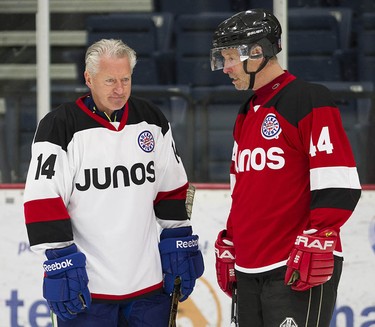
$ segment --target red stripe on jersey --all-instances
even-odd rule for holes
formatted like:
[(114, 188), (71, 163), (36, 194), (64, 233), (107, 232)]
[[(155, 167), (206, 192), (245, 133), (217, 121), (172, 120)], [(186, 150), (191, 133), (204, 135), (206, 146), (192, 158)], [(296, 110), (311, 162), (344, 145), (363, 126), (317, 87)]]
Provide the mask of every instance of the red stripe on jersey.
[(68, 219), (70, 218), (63, 201), (61, 197), (53, 198), (35, 200), (29, 201), (24, 204), (24, 209), (26, 224), (34, 223), (39, 222), (61, 220)]
[(106, 300), (111, 301), (119, 301), (134, 298), (142, 295), (159, 289), (163, 287), (163, 282), (161, 282), (157, 284), (138, 291), (136, 292), (124, 295), (111, 295), (103, 294), (91, 293), (92, 298), (95, 299)]
[(154, 205), (162, 200), (181, 200), (186, 199), (186, 196), (188, 187), (188, 183), (187, 183), (181, 187), (174, 190), (169, 191), (165, 192), (159, 192), (157, 195), (156, 199), (154, 201)]
[(311, 211), (310, 218), (308, 226), (306, 226), (306, 230), (315, 229), (319, 231), (326, 228), (330, 228), (339, 231), (341, 226), (349, 219), (352, 214), (351, 210), (336, 208), (329, 208), (316, 208)]

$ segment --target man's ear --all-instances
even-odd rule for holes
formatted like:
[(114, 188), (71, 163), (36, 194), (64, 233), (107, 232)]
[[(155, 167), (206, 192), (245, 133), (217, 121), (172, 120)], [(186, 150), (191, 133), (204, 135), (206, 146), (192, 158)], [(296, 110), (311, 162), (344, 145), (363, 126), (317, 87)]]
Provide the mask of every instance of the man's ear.
[(89, 73), (87, 72), (89, 71), (85, 71), (84, 73), (85, 83), (90, 89), (91, 87), (91, 77)]

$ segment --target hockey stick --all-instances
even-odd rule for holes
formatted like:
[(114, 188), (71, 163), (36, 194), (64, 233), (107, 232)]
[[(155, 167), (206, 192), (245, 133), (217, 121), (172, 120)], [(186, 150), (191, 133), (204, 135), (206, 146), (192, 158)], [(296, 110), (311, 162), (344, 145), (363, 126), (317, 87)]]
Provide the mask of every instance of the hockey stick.
[(196, 189), (194, 185), (191, 184), (190, 183), (187, 191), (186, 202), (185, 204), (187, 213), (189, 219), (191, 218), (192, 210), (194, 199), (195, 191)]
[[(181, 280), (179, 276), (177, 276), (174, 282), (174, 287), (172, 295), (172, 300), (168, 327), (175, 327), (176, 325), (176, 320), (180, 295), (181, 284)], [(188, 217), (191, 218), (193, 204), (195, 192), (195, 188), (196, 187), (191, 184), (190, 183), (187, 191), (186, 200), (185, 204)]]
[(176, 320), (180, 295), (181, 284), (181, 280), (179, 276), (177, 276), (174, 282), (174, 289), (172, 295), (172, 300), (168, 327), (175, 327), (176, 325)]
[(238, 302), (237, 293), (237, 287), (236, 283), (233, 283), (232, 295), (231, 314), (231, 327), (235, 327), (239, 326), (238, 321), (238, 305), (237, 300)]

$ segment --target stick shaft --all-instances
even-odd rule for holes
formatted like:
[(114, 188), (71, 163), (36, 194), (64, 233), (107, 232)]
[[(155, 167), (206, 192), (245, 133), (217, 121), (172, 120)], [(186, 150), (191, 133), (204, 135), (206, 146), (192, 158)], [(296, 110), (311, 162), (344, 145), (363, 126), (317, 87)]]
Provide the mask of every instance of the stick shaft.
[[(174, 327), (176, 326), (176, 322), (178, 307), (178, 305), (181, 293), (181, 279), (178, 275), (174, 282), (174, 289), (172, 295), (172, 299), (170, 312), (169, 321), (168, 327)], [(190, 220), (191, 217), (194, 199), (195, 191), (195, 186), (191, 184), (190, 183), (187, 192), (185, 205), (187, 214)]]
[(237, 327), (238, 325), (238, 307), (237, 288), (237, 284), (235, 283), (233, 283), (232, 295), (231, 314), (231, 327)]
[(186, 205), (186, 208), (187, 214), (190, 220), (191, 217), (193, 204), (194, 200), (195, 190), (195, 186), (191, 184), (190, 183), (187, 191), (185, 207)]
[(178, 308), (178, 304), (180, 296), (181, 280), (179, 276), (177, 276), (174, 282), (174, 289), (172, 295), (171, 309), (170, 311), (169, 322), (168, 327), (175, 327), (176, 325), (176, 320)]

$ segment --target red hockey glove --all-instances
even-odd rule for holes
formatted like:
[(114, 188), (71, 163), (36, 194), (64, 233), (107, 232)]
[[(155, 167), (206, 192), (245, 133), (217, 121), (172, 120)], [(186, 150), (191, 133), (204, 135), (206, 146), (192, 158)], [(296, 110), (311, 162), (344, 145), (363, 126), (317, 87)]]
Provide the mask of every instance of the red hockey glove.
[(335, 248), (337, 236), (337, 232), (330, 230), (325, 230), (311, 235), (307, 234), (298, 235), (295, 242), (295, 245), (291, 253), (287, 262), (287, 269), (285, 277), (285, 284), (290, 285), (293, 290), (300, 291), (304, 291), (327, 282), (331, 278), (334, 267), (334, 263), (333, 252)]
[(228, 296), (232, 297), (232, 293), (233, 285), (236, 281), (235, 270), (234, 272), (235, 256), (235, 251), (233, 246), (233, 242), (225, 237), (226, 233), (226, 230), (222, 230), (218, 235), (218, 237), (215, 243), (216, 267), (217, 280), (220, 287)]

